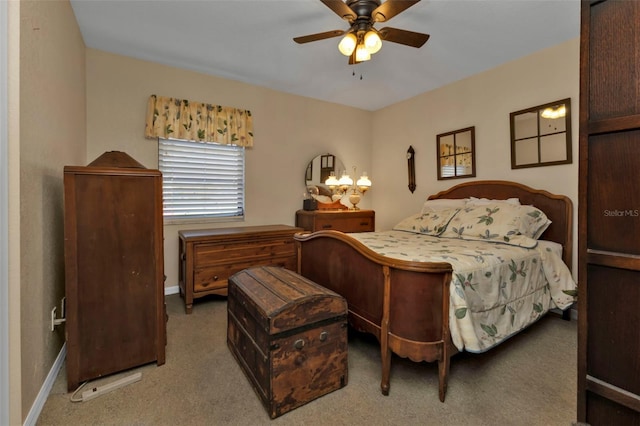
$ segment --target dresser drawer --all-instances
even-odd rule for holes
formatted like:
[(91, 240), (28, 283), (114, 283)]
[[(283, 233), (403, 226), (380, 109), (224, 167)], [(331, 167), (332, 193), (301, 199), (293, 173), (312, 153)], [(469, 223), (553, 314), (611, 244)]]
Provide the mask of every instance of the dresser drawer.
[(364, 232), (373, 231), (373, 222), (371, 217), (338, 217), (334, 218), (320, 217), (315, 220), (315, 226), (316, 230), (337, 230), (345, 232)]
[(277, 266), (292, 270), (296, 270), (297, 264), (296, 257), (289, 255), (290, 256), (273, 257), (258, 259), (246, 259), (242, 262), (237, 262), (196, 269), (194, 274), (193, 287), (194, 293), (205, 292), (210, 292), (211, 290), (222, 289), (226, 290), (228, 283), (228, 278), (232, 275), (244, 269), (256, 266)]
[(296, 226), (303, 228), (308, 231), (313, 232), (324, 230), (334, 230), (348, 233), (359, 232), (371, 232), (375, 230), (375, 212), (372, 210), (323, 210), (309, 211), (299, 210), (296, 214)]
[(283, 237), (274, 239), (262, 239), (242, 240), (234, 242), (198, 244), (194, 245), (194, 266), (196, 269), (212, 265), (219, 265), (225, 263), (229, 263), (236, 264), (248, 260), (255, 262), (281, 256), (291, 256), (295, 255), (295, 244), (291, 237)]

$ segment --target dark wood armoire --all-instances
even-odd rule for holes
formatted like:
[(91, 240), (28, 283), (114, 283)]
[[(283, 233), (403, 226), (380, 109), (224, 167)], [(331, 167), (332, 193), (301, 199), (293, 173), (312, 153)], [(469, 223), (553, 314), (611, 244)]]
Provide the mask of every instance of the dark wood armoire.
[(165, 362), (166, 326), (164, 290), (162, 191), (162, 176), (158, 170), (147, 169), (125, 153), (113, 151), (105, 153), (87, 166), (65, 166), (64, 171), (65, 272), (66, 318), (66, 340), (67, 346), (66, 365), (68, 389), (73, 391), (82, 382), (155, 361), (159, 366)]
[(593, 425), (640, 425), (640, 1), (583, 1), (581, 13), (580, 110), (579, 213), (579, 311), (578, 362), (578, 420)]

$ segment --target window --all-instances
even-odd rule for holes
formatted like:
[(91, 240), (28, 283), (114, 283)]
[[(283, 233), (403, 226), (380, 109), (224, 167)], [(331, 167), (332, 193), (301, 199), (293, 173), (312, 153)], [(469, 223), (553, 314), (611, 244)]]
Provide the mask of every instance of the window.
[(233, 145), (224, 145), (213, 143), (159, 138), (159, 168), (163, 175), (163, 212), (165, 221), (174, 219), (239, 218), (244, 217), (244, 148)]

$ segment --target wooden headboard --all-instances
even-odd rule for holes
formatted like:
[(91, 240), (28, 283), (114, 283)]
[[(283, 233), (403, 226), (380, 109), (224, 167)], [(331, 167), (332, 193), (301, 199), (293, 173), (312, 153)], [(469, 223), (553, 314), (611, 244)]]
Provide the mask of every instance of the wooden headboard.
[(504, 199), (518, 197), (522, 205), (532, 205), (543, 211), (552, 222), (540, 238), (560, 243), (563, 247), (563, 260), (571, 270), (573, 243), (572, 233), (573, 229), (573, 208), (572, 201), (567, 196), (554, 194), (544, 190), (537, 190), (516, 182), (497, 180), (480, 180), (460, 184), (428, 197), (428, 199), (452, 199), (472, 197), (495, 199)]

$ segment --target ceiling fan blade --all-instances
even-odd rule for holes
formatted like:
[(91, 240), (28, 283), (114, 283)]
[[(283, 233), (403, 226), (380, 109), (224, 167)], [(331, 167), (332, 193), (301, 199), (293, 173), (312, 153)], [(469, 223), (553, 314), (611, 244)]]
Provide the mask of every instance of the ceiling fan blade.
[(381, 39), (387, 41), (401, 44), (413, 47), (419, 48), (426, 43), (430, 36), (431, 35), (426, 34), (389, 27), (386, 27), (379, 30)]
[(372, 18), (374, 22), (383, 22), (387, 21), (420, 1), (421, 0), (387, 0), (375, 9), (373, 10), (372, 14)]
[(319, 0), (337, 14), (339, 16), (350, 23), (353, 23), (357, 17), (354, 11), (341, 0)]
[(333, 30), (331, 31), (319, 33), (303, 36), (293, 38), (294, 41), (300, 44), (321, 40), (336, 37), (343, 35), (346, 32), (342, 30)]

